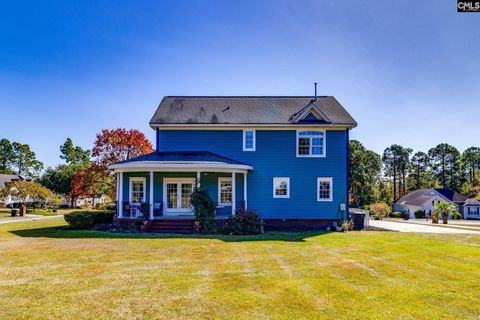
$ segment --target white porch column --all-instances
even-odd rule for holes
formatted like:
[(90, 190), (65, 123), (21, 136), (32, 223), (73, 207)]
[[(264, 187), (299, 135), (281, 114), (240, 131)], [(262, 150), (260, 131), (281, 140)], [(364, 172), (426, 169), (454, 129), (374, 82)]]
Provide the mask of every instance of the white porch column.
[(150, 188), (149, 197), (150, 201), (149, 212), (149, 219), (152, 220), (153, 220), (154, 216), (154, 172), (152, 171), (150, 171)]
[(201, 187), (200, 181), (201, 177), (201, 172), (199, 171), (197, 171), (197, 179), (196, 183), (198, 189), (199, 188)]
[(247, 174), (245, 171), (244, 176), (244, 182), (243, 180), (244, 186), (243, 190), (244, 202), (244, 209), (247, 210)]
[(235, 179), (236, 173), (234, 172), (232, 172), (232, 216), (236, 215), (235, 214), (236, 207), (235, 202), (236, 202), (235, 198), (236, 192), (235, 183), (236, 185)]
[(119, 187), (117, 191), (118, 191), (119, 211), (119, 217), (123, 217), (123, 172), (119, 172)]

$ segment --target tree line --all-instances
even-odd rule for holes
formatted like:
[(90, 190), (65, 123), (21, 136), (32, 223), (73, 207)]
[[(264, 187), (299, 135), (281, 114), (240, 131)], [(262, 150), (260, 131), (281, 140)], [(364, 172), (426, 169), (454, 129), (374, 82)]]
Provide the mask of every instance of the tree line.
[(413, 149), (396, 144), (387, 147), (381, 155), (366, 149), (359, 141), (354, 140), (350, 142), (350, 169), (349, 173), (350, 185), (350, 205), (357, 207), (364, 207), (376, 202), (390, 203), (411, 191), (424, 188), (446, 188), (451, 189), (469, 197), (480, 197), (480, 147), (471, 147), (460, 153), (457, 148), (446, 143), (442, 143), (430, 149), (426, 152), (420, 151), (413, 153)]
[(127, 160), (153, 151), (152, 145), (142, 132), (134, 129), (129, 130), (120, 128), (109, 130), (105, 129), (97, 134), (92, 150), (84, 149), (79, 146), (75, 146), (71, 138), (67, 138), (64, 144), (60, 146), (60, 158), (65, 162), (55, 167), (49, 167), (40, 175), (43, 165), (37, 158), (35, 154), (28, 145), (15, 142), (11, 143), (5, 138), (0, 140), (0, 173), (17, 174), (25, 178), (32, 179), (32, 182), (18, 183), (16, 187), (4, 192), (16, 192), (15, 196), (19, 198), (18, 190), (12, 190), (22, 188), (24, 194), (42, 194), (37, 190), (42, 190), (39, 184), (55, 193), (69, 199), (72, 208), (77, 198), (96, 198), (106, 194), (112, 199), (115, 199), (115, 191), (116, 180), (112, 172), (108, 170), (108, 166), (116, 162)]
[(33, 178), (37, 176), (43, 168), (43, 163), (36, 159), (36, 154), (31, 150), (29, 145), (16, 142), (11, 142), (5, 138), (0, 139), (0, 174), (16, 174), (26, 178)]

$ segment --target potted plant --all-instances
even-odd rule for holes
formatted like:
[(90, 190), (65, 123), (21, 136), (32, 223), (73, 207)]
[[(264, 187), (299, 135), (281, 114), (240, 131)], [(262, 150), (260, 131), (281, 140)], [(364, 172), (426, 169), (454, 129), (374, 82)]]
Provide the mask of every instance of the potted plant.
[(438, 224), (438, 213), (433, 212), (431, 216), (432, 218), (432, 223), (437, 224)]
[(435, 208), (432, 217), (435, 215), (437, 216), (437, 222), (438, 220), (438, 216), (442, 215), (443, 224), (448, 224), (448, 220), (449, 216), (455, 212), (456, 212), (456, 207), (453, 205), (446, 202), (441, 202), (437, 204), (436, 203)]

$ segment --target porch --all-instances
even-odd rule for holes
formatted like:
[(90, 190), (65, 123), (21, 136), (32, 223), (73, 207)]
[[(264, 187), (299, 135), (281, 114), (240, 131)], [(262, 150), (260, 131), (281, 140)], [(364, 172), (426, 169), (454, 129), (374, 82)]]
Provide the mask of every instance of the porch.
[(215, 204), (215, 214), (218, 219), (231, 217), (240, 208), (246, 209), (248, 201), (247, 181), (249, 170), (254, 170), (251, 166), (208, 152), (154, 152), (154, 153), (115, 164), (109, 167), (117, 174), (117, 210), (116, 219), (127, 219), (141, 221), (182, 219), (186, 220), (193, 219), (193, 211), (190, 205), (190, 196), (196, 186), (207, 190)]

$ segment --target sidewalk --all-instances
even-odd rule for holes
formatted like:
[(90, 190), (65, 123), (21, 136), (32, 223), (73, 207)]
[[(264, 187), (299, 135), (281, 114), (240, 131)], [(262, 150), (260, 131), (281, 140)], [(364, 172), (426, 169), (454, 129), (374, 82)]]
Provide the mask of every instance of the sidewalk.
[(45, 219), (58, 217), (62, 215), (45, 216), (29, 214), (28, 214), (23, 217), (16, 217), (8, 218), (4, 218), (0, 220), (0, 224), (11, 223), (26, 221), (30, 221), (41, 220)]

